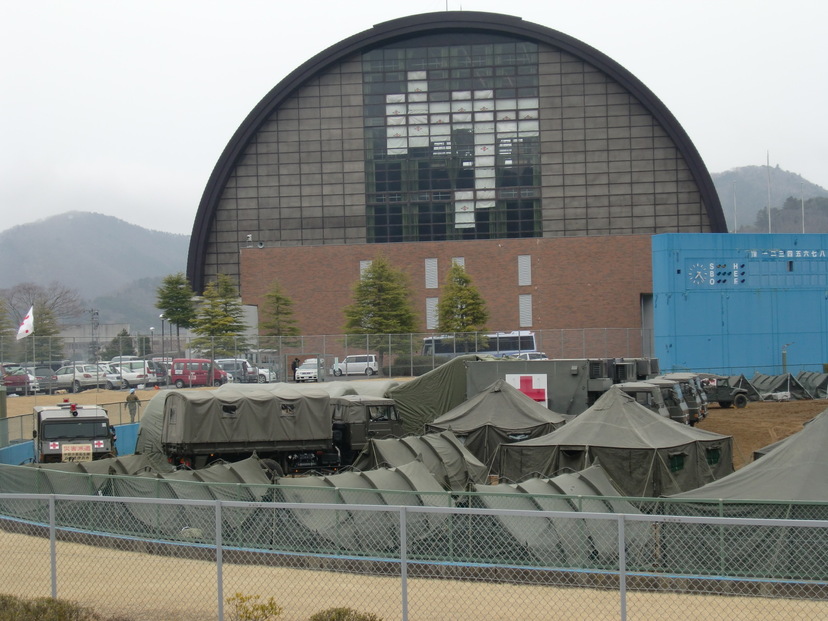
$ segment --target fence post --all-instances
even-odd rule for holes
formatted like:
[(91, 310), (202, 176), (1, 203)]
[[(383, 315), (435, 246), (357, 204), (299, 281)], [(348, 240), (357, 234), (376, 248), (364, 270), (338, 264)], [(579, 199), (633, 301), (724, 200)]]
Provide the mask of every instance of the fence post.
[(57, 600), (57, 569), (56, 565), (57, 561), (56, 552), (56, 521), (55, 498), (50, 494), (48, 503), (49, 517), (50, 558), (51, 572), (51, 597)]
[(408, 621), (407, 567), (407, 507), (404, 505), (400, 507), (400, 556), (401, 578), (401, 603), (402, 621)]
[(626, 552), (625, 529), (625, 519), (624, 514), (618, 514), (618, 549), (619, 581), (620, 609), (620, 617), (621, 621), (626, 621), (627, 616), (626, 603)]
[(224, 600), (223, 593), (223, 572), (222, 535), (222, 524), (221, 501), (217, 500), (215, 512), (215, 537), (216, 559), (217, 583), (217, 604), (218, 620), (223, 621), (223, 604)]

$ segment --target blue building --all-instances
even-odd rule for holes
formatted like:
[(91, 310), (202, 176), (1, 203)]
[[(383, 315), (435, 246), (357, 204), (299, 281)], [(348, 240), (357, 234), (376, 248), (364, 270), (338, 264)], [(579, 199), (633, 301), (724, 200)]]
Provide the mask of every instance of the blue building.
[(786, 372), (813, 371), (822, 372), (824, 363), (828, 363), (828, 343), (825, 338), (828, 312), (828, 235), (805, 234), (700, 234), (684, 233), (652, 236), (654, 353), (665, 370), (694, 370), (751, 376), (756, 372), (772, 375)]

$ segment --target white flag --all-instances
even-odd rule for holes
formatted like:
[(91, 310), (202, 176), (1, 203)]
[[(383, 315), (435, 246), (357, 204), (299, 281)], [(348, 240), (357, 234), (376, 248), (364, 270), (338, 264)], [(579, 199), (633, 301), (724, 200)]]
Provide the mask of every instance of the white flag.
[(19, 327), (17, 335), (17, 341), (29, 335), (33, 332), (33, 305), (23, 319)]

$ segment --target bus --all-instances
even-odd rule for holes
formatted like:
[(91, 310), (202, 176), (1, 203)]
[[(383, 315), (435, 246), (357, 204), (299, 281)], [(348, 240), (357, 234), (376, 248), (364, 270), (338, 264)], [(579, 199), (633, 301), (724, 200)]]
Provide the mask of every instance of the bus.
[(499, 357), (513, 356), (523, 352), (536, 351), (536, 342), (534, 332), (526, 331), (511, 331), (513, 332), (481, 333), (461, 333), (449, 335), (436, 335), (423, 338), (422, 355), (452, 357), (472, 353), (484, 354)]

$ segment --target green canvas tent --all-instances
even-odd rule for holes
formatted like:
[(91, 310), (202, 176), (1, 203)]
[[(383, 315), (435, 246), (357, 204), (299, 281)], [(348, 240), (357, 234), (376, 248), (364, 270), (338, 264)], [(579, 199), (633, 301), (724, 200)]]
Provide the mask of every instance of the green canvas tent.
[(459, 491), (467, 489), (474, 483), (482, 483), (487, 480), (488, 470), (486, 466), (470, 453), (456, 437), (448, 431), (420, 436), (409, 436), (402, 438), (372, 439), (353, 464), (353, 469), (365, 471), (383, 467), (398, 467), (415, 460), (419, 459), (445, 489)]
[[(560, 517), (540, 516), (536, 517), (497, 515), (494, 521), (515, 539), (511, 549), (526, 548), (541, 566), (582, 568), (587, 567), (613, 565), (618, 562), (618, 526), (616, 520), (577, 519), (578, 512), (639, 514), (639, 510), (625, 500), (616, 497), (620, 495), (600, 465), (594, 465), (580, 472), (562, 474), (550, 479), (532, 478), (518, 484), (475, 485), (475, 504), (494, 509), (565, 512), (574, 515)], [(626, 526), (626, 545), (627, 563), (643, 566), (645, 559), (652, 559), (653, 543), (645, 523), (628, 522)]]
[(693, 489), (732, 473), (732, 438), (681, 424), (659, 416), (616, 387), (611, 387), (596, 403), (564, 426), (545, 436), (517, 443), (502, 445), (500, 449), (501, 477), (517, 482), (529, 476), (553, 476), (561, 472), (582, 470), (598, 461), (615, 485), (627, 497), (654, 497)]
[(521, 441), (545, 435), (564, 425), (568, 418), (538, 403), (502, 379), (498, 379), (484, 390), (426, 425), (426, 432), (451, 431), (478, 460), (487, 465), (491, 472), (499, 472), (498, 448), (502, 444)]
[[(331, 475), (279, 479), (276, 491), (280, 500), (290, 503), (307, 503), (412, 506), (450, 506), (451, 499), (421, 461), (416, 459), (400, 467), (362, 472), (348, 472)], [(355, 511), (314, 508), (310, 510), (299, 507), (291, 510), (297, 522), (283, 525), (272, 536), (283, 538), (292, 545), (310, 536), (327, 540), (333, 549), (355, 550), (363, 554), (374, 553), (380, 555), (386, 550), (399, 546), (399, 512)], [(408, 519), (408, 537), (413, 540), (430, 538), (441, 532), (449, 514), (429, 513), (410, 513)]]

